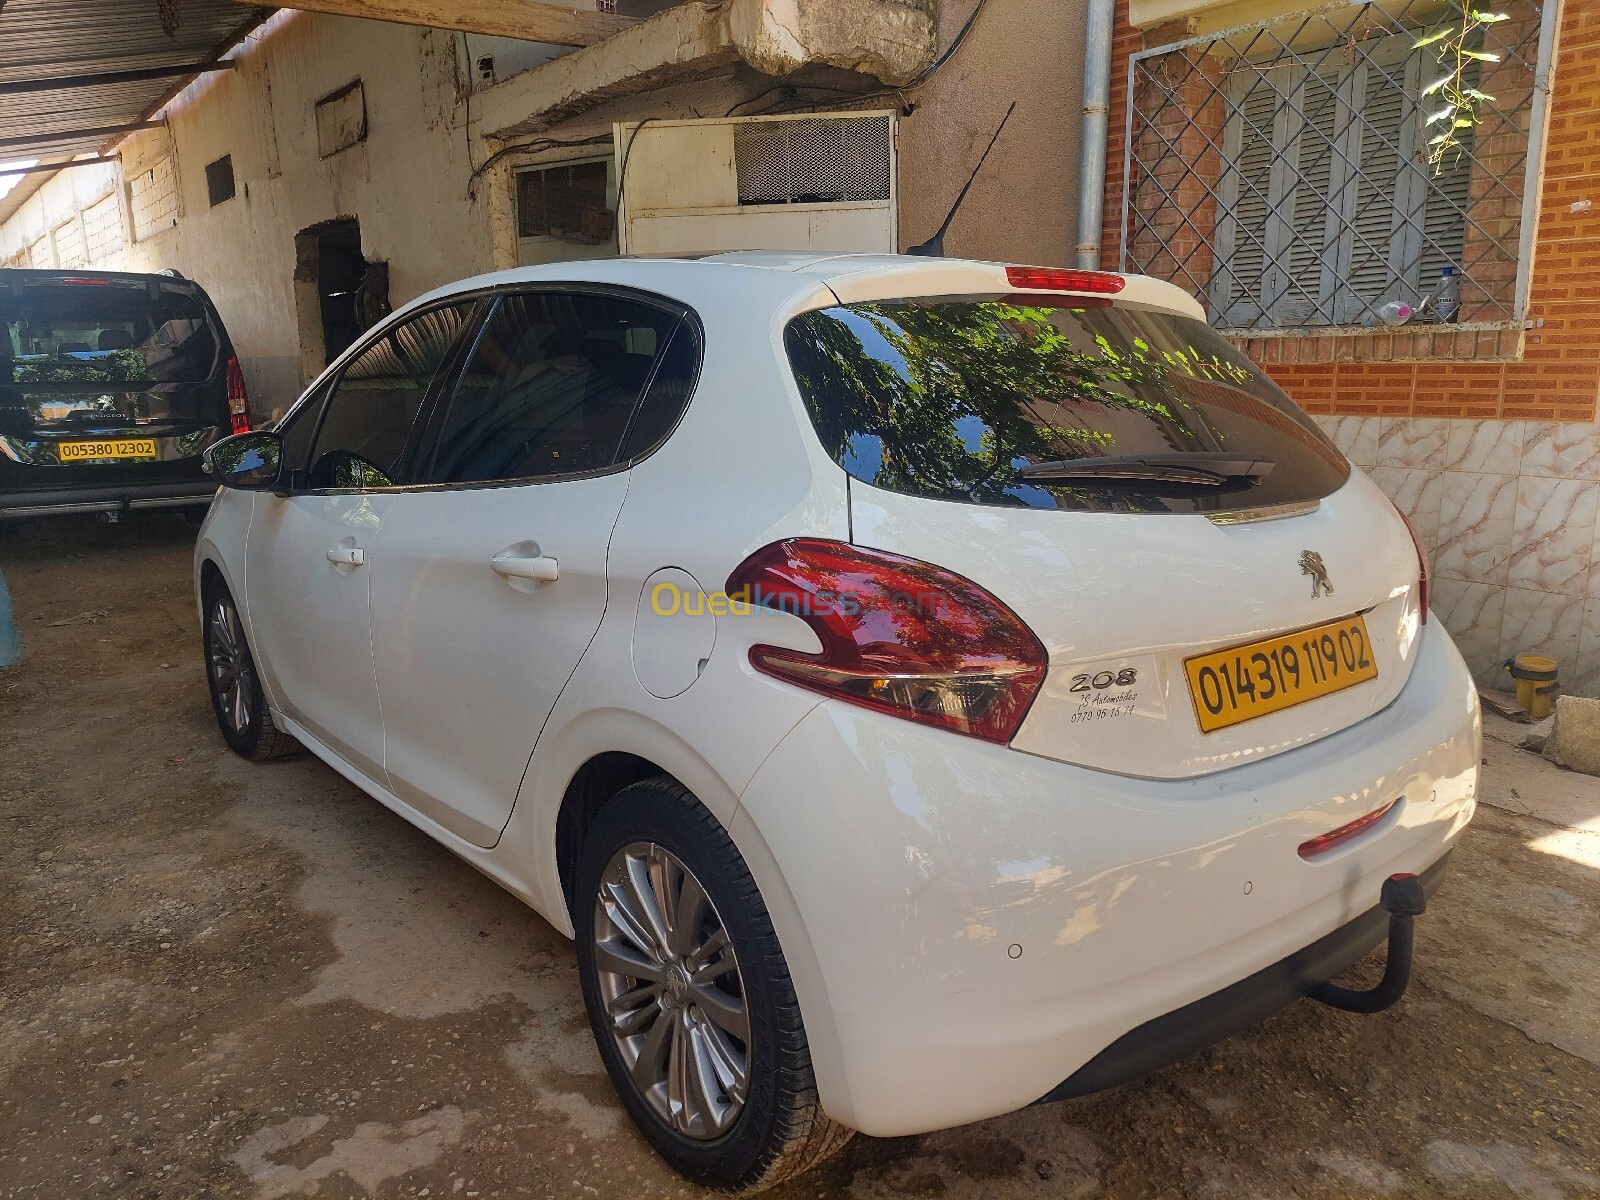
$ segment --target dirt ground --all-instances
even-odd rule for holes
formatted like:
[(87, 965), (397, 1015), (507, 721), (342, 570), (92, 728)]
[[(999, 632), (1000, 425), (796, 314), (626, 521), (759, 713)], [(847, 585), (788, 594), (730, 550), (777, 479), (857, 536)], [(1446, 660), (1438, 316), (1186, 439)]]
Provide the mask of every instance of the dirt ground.
[[(9, 1198), (693, 1196), (631, 1133), (604, 1077), (584, 1020), (570, 945), (506, 894), (310, 757), (253, 767), (227, 753), (208, 710), (189, 577), (191, 529), (167, 514), (112, 526), (64, 518), (0, 536), (0, 565), (14, 597), (25, 660), (0, 678), (0, 1195)], [(1362, 1018), (1302, 1002), (1255, 1029), (1139, 1084), (935, 1135), (887, 1141), (858, 1137), (838, 1160), (773, 1194), (782, 1197), (1471, 1197), (1600, 1197), (1600, 785), (1498, 742), (1489, 743), (1485, 806), (1457, 852), (1450, 879), (1420, 926), (1416, 983), (1396, 1011)]]

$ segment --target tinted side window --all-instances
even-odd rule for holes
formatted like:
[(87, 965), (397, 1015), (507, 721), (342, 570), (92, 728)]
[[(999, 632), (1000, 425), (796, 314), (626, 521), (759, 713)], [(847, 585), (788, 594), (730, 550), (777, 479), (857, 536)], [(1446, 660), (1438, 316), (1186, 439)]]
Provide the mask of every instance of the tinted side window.
[(430, 481), (443, 483), (528, 479), (597, 470), (613, 464), (640, 393), (679, 320), (677, 314), (637, 301), (601, 295), (533, 293), (503, 297), (485, 326), (459, 380), (440, 435)]
[(640, 457), (662, 442), (674, 427), (686, 407), (697, 378), (700, 359), (699, 339), (692, 322), (685, 320), (678, 325), (661, 356), (647, 391), (640, 404), (618, 458), (625, 461)]
[(325, 407), (325, 414), (316, 438), (308, 482), (312, 488), (369, 488), (387, 486), (400, 481), (401, 460), (432, 380), (473, 309), (474, 301), (429, 311), (399, 325), (366, 348), (346, 365)]

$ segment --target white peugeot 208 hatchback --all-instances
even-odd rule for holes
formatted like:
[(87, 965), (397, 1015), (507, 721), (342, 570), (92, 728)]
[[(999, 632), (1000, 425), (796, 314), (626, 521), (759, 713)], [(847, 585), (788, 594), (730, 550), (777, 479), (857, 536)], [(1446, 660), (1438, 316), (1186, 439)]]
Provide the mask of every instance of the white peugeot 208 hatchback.
[[(570, 263), (480, 276), (423, 296), (366, 334), (316, 381), (275, 430), (225, 439), (210, 454), (221, 489), (198, 539), (195, 570), (212, 698), (223, 735), (238, 754), (262, 760), (303, 746), (571, 934), (599, 1052), (630, 1115), (673, 1167), (713, 1187), (762, 1187), (817, 1162), (851, 1134), (912, 1135), (1110, 1086), (1150, 1072), (1308, 994), (1354, 1011), (1390, 1004), (1406, 983), (1411, 925), (1475, 806), (1481, 735), (1474, 686), (1449, 636), (1428, 614), (1424, 556), (1399, 513), (1266, 375), (1209, 328), (1191, 297), (1151, 278), (940, 259), (761, 252), (702, 259)], [(1326, 982), (1386, 939), (1389, 967), (1369, 992)]]

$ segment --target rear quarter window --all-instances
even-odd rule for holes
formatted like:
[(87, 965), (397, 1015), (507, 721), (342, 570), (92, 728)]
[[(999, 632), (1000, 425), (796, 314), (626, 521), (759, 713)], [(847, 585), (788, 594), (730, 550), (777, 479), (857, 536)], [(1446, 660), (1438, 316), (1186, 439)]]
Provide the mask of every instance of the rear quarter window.
[[(1259, 369), (1200, 320), (1090, 300), (1003, 296), (965, 296), (890, 300), (831, 307), (796, 316), (784, 333), (789, 361), (813, 425), (826, 450), (853, 477), (889, 490), (929, 498), (983, 504), (1086, 511), (1170, 512), (1227, 511), (1321, 499), (1348, 479), (1349, 464), (1316, 425)], [(1212, 485), (1162, 480), (1039, 479), (1025, 473), (1030, 464), (1149, 455), (1235, 455), (1271, 460), (1265, 475)]]
[(207, 381), (215, 369), (220, 342), (205, 305), (192, 290), (177, 284), (92, 278), (74, 282), (30, 283), (0, 294), (0, 367), (15, 384), (179, 383)]

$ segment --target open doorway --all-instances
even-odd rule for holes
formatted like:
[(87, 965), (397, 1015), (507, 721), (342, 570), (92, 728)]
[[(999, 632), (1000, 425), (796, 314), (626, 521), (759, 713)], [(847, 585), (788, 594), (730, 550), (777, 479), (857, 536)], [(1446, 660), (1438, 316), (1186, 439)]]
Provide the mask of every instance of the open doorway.
[(313, 225), (296, 235), (295, 288), (304, 379), (310, 380), (388, 312), (388, 263), (367, 261), (362, 254), (359, 221), (355, 218), (340, 218)]

